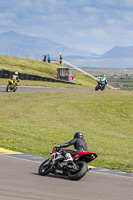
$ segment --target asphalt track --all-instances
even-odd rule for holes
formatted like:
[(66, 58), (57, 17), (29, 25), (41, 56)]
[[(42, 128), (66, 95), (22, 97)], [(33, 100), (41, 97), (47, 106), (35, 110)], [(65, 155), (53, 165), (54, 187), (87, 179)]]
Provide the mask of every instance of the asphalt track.
[[(7, 94), (11, 93), (9, 94), (24, 93), (34, 93), (43, 92), (41, 93), (46, 92), (93, 92), (96, 90), (82, 89), (66, 88), (55, 88), (45, 87), (41, 87), (25, 86), (19, 86), (15, 93), (13, 92), (6, 92), (6, 86), (0, 86), (0, 94)], [(108, 90), (105, 89), (105, 90), (101, 92), (115, 92), (118, 90)], [(96, 91), (99, 92), (101, 91)]]
[(46, 176), (38, 176), (38, 169), (40, 162), (22, 159), (17, 158), (4, 155), (0, 155), (0, 200), (23, 200), (21, 199), (30, 200), (73, 200), (129, 200), (133, 200), (133, 180), (131, 177), (127, 177), (114, 175), (105, 174), (91, 171), (87, 173), (85, 177), (78, 181), (71, 181), (65, 177), (57, 176), (50, 174)]
[[(27, 87), (21, 86), (20, 88), (19, 86), (15, 93), (31, 93), (46, 92), (90, 92), (95, 90), (81, 89), (65, 88), (56, 88), (40, 87)], [(6, 94), (13, 93), (12, 94), (15, 92), (9, 92), (7, 93), (6, 90), (6, 86), (0, 86), (0, 94)]]
[[(106, 169), (95, 168), (88, 172), (85, 177), (78, 181), (71, 181), (65, 177), (57, 176), (50, 174), (46, 176), (38, 176), (38, 168), (41, 162), (42, 162), (42, 158), (23, 154), (10, 154), (9, 152), (6, 154), (0, 154), (0, 200), (55, 200), (103, 200), (133, 200), (133, 176), (129, 174), (116, 171), (113, 171)], [(45, 92), (53, 92), (58, 91), (62, 92), (83, 91), (89, 92), (92, 90), (67, 89), (50, 88), (28, 87), (19, 87), (16, 93), (22, 93)], [(0, 94), (9, 94), (5, 90), (6, 86), (0, 86)]]
[(23, 154), (19, 152), (15, 152), (1, 148), (0, 149), (0, 200), (23, 200), (21, 199), (30, 200), (63, 200), (89, 200), (131, 200), (133, 196), (133, 181), (132, 177), (128, 177), (126, 173), (118, 175), (110, 174), (103, 170), (102, 172), (98, 170), (96, 171), (89, 171), (81, 180), (77, 181), (71, 181), (66, 177), (58, 176), (50, 174), (46, 176), (38, 176), (38, 169), (40, 165), (44, 158), (27, 154)]

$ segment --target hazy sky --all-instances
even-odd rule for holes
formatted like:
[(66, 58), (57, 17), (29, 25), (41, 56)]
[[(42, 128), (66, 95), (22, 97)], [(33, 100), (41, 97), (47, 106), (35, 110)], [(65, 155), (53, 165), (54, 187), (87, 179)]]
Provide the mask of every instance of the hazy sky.
[(31, 36), (44, 37), (52, 40), (66, 45), (70, 47), (75, 47), (92, 52), (97, 53), (104, 53), (109, 50), (115, 46), (133, 46), (133, 0), (0, 0), (0, 33), (8, 31), (14, 31), (18, 33), (30, 35)]

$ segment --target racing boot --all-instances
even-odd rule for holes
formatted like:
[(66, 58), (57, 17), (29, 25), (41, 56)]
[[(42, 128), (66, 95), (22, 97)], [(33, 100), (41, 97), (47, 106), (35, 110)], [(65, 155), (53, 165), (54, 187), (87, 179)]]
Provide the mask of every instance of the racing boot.
[(64, 162), (69, 163), (69, 162), (73, 162), (73, 159), (70, 153), (67, 153), (65, 156), (66, 160), (65, 158)]

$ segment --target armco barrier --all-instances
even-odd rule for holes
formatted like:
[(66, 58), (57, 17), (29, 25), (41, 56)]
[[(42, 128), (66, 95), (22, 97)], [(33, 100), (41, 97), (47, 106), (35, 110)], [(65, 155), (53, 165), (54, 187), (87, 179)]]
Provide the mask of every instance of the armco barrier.
[[(27, 80), (40, 81), (55, 82), (65, 83), (70, 84), (75, 84), (73, 83), (64, 81), (52, 78), (38, 76), (36, 75), (25, 74), (24, 72), (24, 74), (20, 73), (19, 74), (19, 79), (23, 80)], [(0, 69), (0, 78), (11, 78), (14, 73), (14, 72), (7, 70), (2, 69), (1, 71)]]
[(22, 80), (25, 80), (25, 78), (24, 74), (19, 74), (19, 78)]
[(3, 70), (3, 78), (9, 78), (9, 71), (7, 70)]
[(0, 70), (0, 78), (3, 78), (3, 72), (4, 71)]
[(34, 80), (34, 76), (32, 75), (30, 75), (29, 78), (29, 80)]

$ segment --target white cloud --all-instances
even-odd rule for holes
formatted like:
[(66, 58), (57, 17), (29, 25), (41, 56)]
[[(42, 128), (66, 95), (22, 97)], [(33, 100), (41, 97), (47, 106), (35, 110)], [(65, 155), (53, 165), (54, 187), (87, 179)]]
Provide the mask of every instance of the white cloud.
[(0, 22), (1, 26), (5, 26), (5, 23), (7, 27), (9, 25), (10, 27), (13, 22), (11, 19), (0, 19)]
[(99, 2), (106, 5), (115, 5), (117, 1), (118, 0), (101, 0), (97, 1)]
[(0, 0), (0, 22), (1, 32), (7, 30), (13, 30), (17, 32), (19, 29), (19, 33), (27, 33), (30, 35), (35, 35), (39, 37), (46, 37), (55, 41), (67, 44), (73, 46), (79, 46), (83, 49), (86, 45), (86, 50), (88, 45), (90, 49), (96, 50), (100, 52), (100, 48), (103, 48), (103, 44), (106, 45), (106, 49), (110, 46), (116, 45), (118, 40), (120, 45), (128, 43), (132, 41), (131, 37), (133, 36), (133, 14), (132, 10), (133, 6), (133, 0)]
[(97, 7), (85, 7), (84, 6), (83, 11), (91, 13), (96, 13), (102, 10), (100, 9), (95, 8)]
[(23, 0), (21, 3), (22, 6), (26, 6), (27, 7), (33, 5), (33, 2), (30, 0)]
[(92, 28), (94, 29), (90, 29), (92, 30), (90, 31), (92, 36), (93, 36), (97, 38), (106, 37), (107, 35), (103, 29)]
[(7, 19), (11, 18), (15, 18), (17, 16), (15, 14), (11, 13), (0, 13), (0, 18), (9, 18)]
[(41, 20), (45, 20), (49, 18), (45, 15), (40, 15), (38, 18)]
[(128, 22), (133, 22), (133, 18), (129, 17), (127, 19)]
[(124, 0), (124, 4), (128, 7), (131, 8), (129, 7), (133, 7), (133, 1), (131, 0)]
[(124, 11), (123, 14), (123, 18), (126, 23), (128, 22), (130, 22), (128, 23), (133, 22), (133, 12), (129, 11)]
[(133, 36), (133, 30), (127, 30), (126, 33), (127, 35), (132, 36)]
[(113, 19), (106, 19), (105, 22), (108, 26), (117, 26), (121, 25), (121, 20)]
[(99, 2), (104, 5), (109, 6), (114, 6), (114, 9), (116, 7), (117, 8), (121, 10), (121, 9), (125, 9), (126, 7), (129, 8), (133, 7), (133, 0), (105, 0), (107, 1), (103, 0), (99, 0), (96, 2)]
[(89, 31), (87, 30), (79, 30), (76, 32), (76, 36), (82, 38), (87, 37), (89, 33)]
[(47, 0), (52, 4), (54, 4), (58, 2), (55, 0)]

